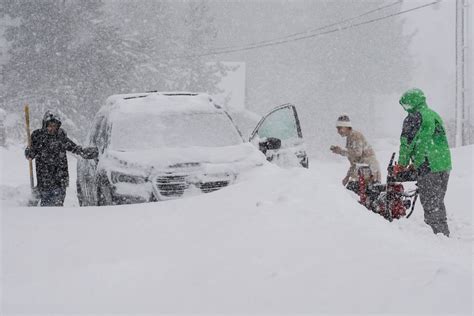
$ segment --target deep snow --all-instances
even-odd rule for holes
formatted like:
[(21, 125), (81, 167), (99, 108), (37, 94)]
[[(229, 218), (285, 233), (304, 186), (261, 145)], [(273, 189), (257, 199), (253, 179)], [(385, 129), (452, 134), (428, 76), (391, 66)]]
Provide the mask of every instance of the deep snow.
[[(2, 173), (1, 181), (2, 273), (2, 314), (25, 313), (159, 313), (183, 312), (188, 313), (349, 313), (472, 314), (473, 233), (472, 224), (472, 168), (473, 146), (453, 150), (454, 165), (446, 200), (452, 238), (435, 236), (423, 222), (422, 208), (418, 203), (413, 217), (391, 223), (359, 206), (355, 196), (343, 189), (340, 183), (347, 167), (347, 161), (336, 157), (334, 162), (310, 161), (310, 171), (301, 168), (285, 170), (270, 164), (241, 176), (236, 184), (213, 193), (164, 202), (116, 207), (96, 207), (78, 208), (74, 190), (75, 159), (70, 157), (71, 184), (64, 208), (29, 208), (16, 206), (28, 194), (27, 164), (19, 148), (1, 149)], [(375, 144), (381, 165), (386, 164), (394, 145), (385, 141)]]

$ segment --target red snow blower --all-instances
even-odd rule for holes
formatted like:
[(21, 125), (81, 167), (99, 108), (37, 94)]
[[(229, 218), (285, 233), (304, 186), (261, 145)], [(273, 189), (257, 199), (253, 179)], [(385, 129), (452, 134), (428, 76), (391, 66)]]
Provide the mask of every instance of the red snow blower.
[[(358, 168), (358, 193), (360, 198), (359, 202), (368, 209), (382, 216), (389, 221), (403, 217), (409, 218), (413, 211), (418, 195), (418, 189), (407, 191), (406, 192), (402, 182), (417, 181), (417, 172), (413, 167), (402, 171), (398, 171), (397, 164), (393, 164), (395, 156), (393, 152), (387, 171), (388, 171), (386, 184), (382, 184), (373, 181), (372, 173), (368, 165), (360, 165)], [(407, 210), (411, 207), (411, 212), (407, 215)]]

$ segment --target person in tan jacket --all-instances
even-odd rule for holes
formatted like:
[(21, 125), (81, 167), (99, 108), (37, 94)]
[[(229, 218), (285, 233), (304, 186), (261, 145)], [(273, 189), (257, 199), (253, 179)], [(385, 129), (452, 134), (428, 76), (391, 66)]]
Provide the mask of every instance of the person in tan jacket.
[(331, 146), (330, 149), (333, 153), (347, 157), (350, 163), (350, 166), (345, 177), (342, 181), (343, 186), (352, 187), (351, 182), (357, 188), (358, 175), (357, 164), (367, 164), (372, 172), (372, 180), (375, 182), (381, 182), (381, 176), (380, 167), (374, 151), (371, 146), (367, 141), (362, 133), (352, 129), (352, 125), (348, 115), (342, 114), (337, 120), (336, 125), (338, 134), (342, 137), (346, 137), (346, 148), (344, 149), (338, 146)]

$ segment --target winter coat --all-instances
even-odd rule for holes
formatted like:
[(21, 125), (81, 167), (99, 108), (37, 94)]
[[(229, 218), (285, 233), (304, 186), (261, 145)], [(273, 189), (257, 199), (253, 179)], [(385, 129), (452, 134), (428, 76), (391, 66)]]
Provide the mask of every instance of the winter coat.
[(73, 141), (68, 138), (65, 131), (59, 128), (57, 135), (49, 135), (46, 129), (40, 129), (34, 131), (31, 136), (32, 140), (32, 145), (29, 151), (27, 151), (27, 158), (36, 159), (37, 188), (41, 190), (52, 190), (58, 188), (64, 188), (68, 186), (69, 182), (68, 167), (66, 151), (70, 151), (77, 154), (81, 154), (82, 148), (76, 145)]
[(347, 137), (346, 142), (346, 149), (341, 151), (341, 155), (347, 157), (350, 163), (350, 167), (347, 173), (347, 176), (353, 179), (358, 179), (358, 175), (357, 164), (367, 164), (371, 170), (374, 180), (380, 182), (381, 180), (381, 176), (380, 167), (374, 152), (372, 148), (365, 138), (363, 134), (352, 129), (350, 133)]
[[(40, 191), (48, 191), (60, 188), (66, 188), (69, 183), (68, 165), (66, 151), (70, 151), (75, 154), (81, 155), (84, 159), (92, 159), (98, 157), (98, 152), (97, 148), (83, 148), (75, 144), (72, 140), (68, 138), (66, 132), (60, 128), (61, 122), (59, 118), (48, 111), (44, 116), (42, 129), (35, 130), (31, 135), (32, 147), (25, 150), (26, 158), (35, 159), (36, 163), (37, 187)], [(53, 119), (58, 125), (57, 133), (53, 135), (48, 133), (47, 128), (47, 123)]]
[(403, 127), (400, 139), (399, 159), (398, 163), (403, 166), (407, 166), (411, 160), (417, 170), (421, 174), (429, 172), (439, 172), (448, 171), (452, 168), (450, 151), (443, 121), (437, 113), (429, 108), (426, 103), (426, 99), (422, 91), (418, 89), (413, 89), (406, 92), (400, 100), (400, 104), (404, 107), (408, 114), (403, 123)]

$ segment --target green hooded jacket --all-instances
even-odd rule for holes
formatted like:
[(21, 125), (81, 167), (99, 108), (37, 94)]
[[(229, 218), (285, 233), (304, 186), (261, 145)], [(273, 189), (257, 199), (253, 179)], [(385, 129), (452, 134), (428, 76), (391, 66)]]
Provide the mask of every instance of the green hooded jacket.
[(443, 121), (439, 115), (427, 106), (424, 93), (419, 89), (411, 89), (404, 93), (399, 102), (409, 114), (404, 120), (402, 133), (400, 139), (399, 159), (398, 163), (403, 166), (407, 166), (411, 161), (418, 170), (424, 169), (430, 172), (439, 172), (448, 171), (452, 168), (450, 151)]

